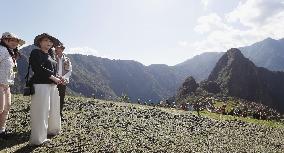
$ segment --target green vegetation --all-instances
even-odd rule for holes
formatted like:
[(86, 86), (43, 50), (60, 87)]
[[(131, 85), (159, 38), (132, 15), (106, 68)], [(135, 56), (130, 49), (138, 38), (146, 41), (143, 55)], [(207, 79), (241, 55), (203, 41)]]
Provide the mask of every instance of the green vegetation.
[[(255, 119), (248, 117), (241, 117), (228, 115), (224, 115), (215, 113), (213, 113), (206, 111), (202, 111), (200, 112), (201, 116), (206, 117), (217, 120), (222, 121), (242, 121), (248, 123), (260, 125), (273, 128), (283, 128), (284, 130), (284, 122), (280, 122), (268, 120), (261, 120)], [(194, 114), (197, 114), (197, 112), (194, 112)]]
[(228, 112), (235, 107), (239, 105), (234, 101), (230, 100), (226, 102), (227, 103), (216, 101), (214, 101), (214, 104), (213, 104), (215, 108), (219, 108), (224, 104), (226, 104), (226, 108), (225, 111)]

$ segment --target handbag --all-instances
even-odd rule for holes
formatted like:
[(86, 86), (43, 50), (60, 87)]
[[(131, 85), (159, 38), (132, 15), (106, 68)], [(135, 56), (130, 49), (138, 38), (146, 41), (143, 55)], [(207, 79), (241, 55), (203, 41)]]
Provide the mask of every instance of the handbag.
[(26, 86), (24, 88), (23, 96), (30, 96), (34, 94), (35, 92), (35, 90), (32, 82), (30, 78), (29, 77), (30, 66), (30, 62), (29, 60), (29, 64), (27, 73), (25, 77), (26, 81)]

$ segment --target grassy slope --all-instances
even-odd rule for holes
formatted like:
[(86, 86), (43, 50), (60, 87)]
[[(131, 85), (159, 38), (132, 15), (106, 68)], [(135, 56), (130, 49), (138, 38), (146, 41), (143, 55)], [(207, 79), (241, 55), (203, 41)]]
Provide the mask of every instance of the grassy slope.
[(30, 133), (29, 116), (27, 107), (30, 103), (28, 98), (24, 98), (21, 96), (14, 96), (8, 127), (13, 130), (13, 134), (9, 140), (0, 140), (0, 152), (99, 152), (191, 152), (264, 152), (284, 152), (284, 124), (272, 122), (218, 115), (210, 113), (201, 113), (203, 117), (198, 117), (192, 113), (179, 110), (145, 106), (134, 104), (112, 102), (80, 98), (69, 97), (66, 103), (66, 108), (64, 113), (68, 120), (62, 123), (62, 134), (53, 138), (51, 144), (40, 147), (31, 147), (27, 145)]

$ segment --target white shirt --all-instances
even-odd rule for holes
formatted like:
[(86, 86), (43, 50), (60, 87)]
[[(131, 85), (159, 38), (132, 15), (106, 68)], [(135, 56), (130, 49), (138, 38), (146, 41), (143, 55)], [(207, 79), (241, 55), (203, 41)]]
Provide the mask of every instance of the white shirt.
[(59, 76), (60, 76), (64, 77), (62, 78), (67, 80), (68, 83), (69, 81), (69, 77), (71, 76), (72, 68), (71, 61), (70, 64), (70, 69), (66, 74), (62, 76), (62, 75), (63, 71), (62, 69), (63, 65), (62, 67), (63, 61), (63, 57), (62, 59), (63, 55), (62, 57), (58, 57), (58, 72), (57, 72)]
[(0, 46), (0, 84), (9, 85), (15, 84), (14, 83), (15, 73), (13, 72), (13, 68), (15, 65), (12, 58), (9, 53), (6, 47), (2, 46)]

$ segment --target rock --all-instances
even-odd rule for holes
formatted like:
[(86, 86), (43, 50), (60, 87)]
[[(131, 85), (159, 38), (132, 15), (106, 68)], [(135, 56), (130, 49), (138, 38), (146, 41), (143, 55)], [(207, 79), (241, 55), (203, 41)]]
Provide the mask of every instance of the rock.
[(182, 85), (179, 89), (176, 97), (176, 100), (179, 101), (185, 98), (191, 94), (191, 93), (195, 92), (198, 87), (198, 85), (195, 80), (192, 76), (189, 76)]

